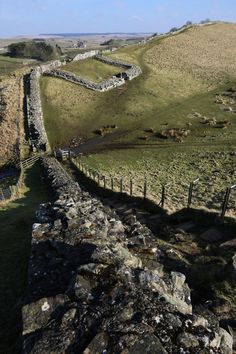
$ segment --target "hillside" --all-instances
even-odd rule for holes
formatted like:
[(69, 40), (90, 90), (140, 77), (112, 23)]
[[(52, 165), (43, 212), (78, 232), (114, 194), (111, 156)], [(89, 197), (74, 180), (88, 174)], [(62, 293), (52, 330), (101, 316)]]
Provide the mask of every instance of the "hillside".
[[(0, 156), (0, 166), (14, 161), (19, 158), (19, 146), (20, 132), (22, 121), (22, 100), (23, 89), (22, 82), (19, 78), (12, 78), (6, 79), (0, 83), (0, 125), (1, 133)], [(18, 101), (20, 97), (20, 103)]]
[[(139, 65), (144, 73), (140, 77), (120, 88), (106, 93), (96, 93), (61, 80), (42, 77), (41, 82), (45, 122), (52, 146), (69, 146), (72, 139), (78, 143), (91, 139), (87, 151), (100, 153), (92, 158), (85, 158), (86, 162), (106, 174), (114, 173), (127, 175), (131, 165), (138, 184), (142, 184), (147, 168), (153, 172), (146, 177), (151, 179), (151, 193), (159, 194), (160, 184), (171, 181), (173, 186), (170, 195), (183, 194), (184, 206), (186, 198), (186, 187), (192, 179), (200, 176), (206, 184), (205, 190), (211, 191), (204, 202), (209, 205), (211, 199), (218, 195), (214, 208), (219, 208), (226, 186), (234, 182), (235, 175), (231, 168), (235, 158), (233, 154), (236, 144), (235, 134), (236, 130), (235, 120), (236, 102), (233, 97), (236, 75), (234, 56), (236, 37), (236, 25), (219, 23), (214, 25), (189, 28), (178, 34), (164, 37), (158, 37), (145, 44), (129, 46), (118, 50), (110, 55), (115, 58)], [(98, 137), (93, 133), (108, 125), (117, 125), (116, 131), (104, 137)], [(212, 159), (222, 168), (217, 168), (216, 179), (211, 177), (214, 170), (211, 166)], [(179, 164), (173, 163), (173, 169), (158, 167), (169, 163), (170, 157)], [(200, 150), (204, 159), (204, 169), (198, 153)], [(115, 150), (126, 149), (124, 153)]]

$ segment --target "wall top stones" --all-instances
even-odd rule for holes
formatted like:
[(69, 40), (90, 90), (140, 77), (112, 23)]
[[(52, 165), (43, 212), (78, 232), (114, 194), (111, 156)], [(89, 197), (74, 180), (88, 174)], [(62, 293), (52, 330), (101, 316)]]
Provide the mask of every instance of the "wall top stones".
[(196, 314), (192, 313), (190, 290), (182, 273), (166, 271), (163, 262), (167, 253), (166, 247), (156, 247), (157, 238), (145, 224), (137, 220), (133, 207), (130, 215), (125, 210), (118, 215), (115, 209), (108, 207), (73, 181), (55, 159), (46, 157), (43, 161), (45, 176), (52, 188), (55, 198), (52, 203), (42, 204), (36, 214), (37, 223), (33, 225), (32, 240), (32, 248), (28, 275), (28, 294), (22, 309), (23, 335), (23, 354), (62, 353), (131, 353), (158, 353), (166, 354), (188, 352), (195, 353), (213, 353), (232, 354), (233, 337), (228, 332), (219, 326), (219, 319), (206, 308), (199, 306)]

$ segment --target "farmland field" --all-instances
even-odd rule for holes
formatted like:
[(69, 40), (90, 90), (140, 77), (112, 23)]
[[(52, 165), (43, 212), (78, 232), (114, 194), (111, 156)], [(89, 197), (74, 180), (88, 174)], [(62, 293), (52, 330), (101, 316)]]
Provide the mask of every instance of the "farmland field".
[(0, 54), (0, 76), (3, 75), (8, 74), (14, 71), (23, 67), (23, 63), (21, 59), (17, 59), (8, 57), (6, 56), (1, 56)]

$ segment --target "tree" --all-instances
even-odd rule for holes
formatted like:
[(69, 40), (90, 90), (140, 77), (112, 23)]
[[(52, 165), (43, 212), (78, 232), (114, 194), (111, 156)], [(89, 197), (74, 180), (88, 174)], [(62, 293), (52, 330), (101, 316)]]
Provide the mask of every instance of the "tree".
[(55, 47), (45, 42), (41, 42), (30, 41), (26, 42), (22, 42), (14, 43), (8, 46), (8, 52), (9, 56), (13, 57), (28, 58), (35, 59), (43, 61), (53, 60), (61, 56), (62, 52), (61, 48), (57, 45)]
[(174, 32), (178, 31), (178, 28), (176, 27), (174, 27), (170, 29), (170, 32)]
[(188, 26), (192, 25), (192, 21), (187, 21), (186, 24), (186, 26)]
[(208, 18), (204, 20), (203, 20), (199, 23), (204, 24), (211, 22), (212, 21)]

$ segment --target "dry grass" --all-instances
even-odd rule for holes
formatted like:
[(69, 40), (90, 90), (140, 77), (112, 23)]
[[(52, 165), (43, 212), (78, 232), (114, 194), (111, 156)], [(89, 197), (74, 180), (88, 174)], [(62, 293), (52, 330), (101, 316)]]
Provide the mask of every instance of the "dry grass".
[(99, 60), (89, 59), (88, 60), (84, 60), (73, 62), (72, 62), (64, 67), (63, 66), (63, 71), (71, 72), (77, 75), (95, 82), (99, 82), (105, 79), (115, 75), (119, 73), (122, 69), (97, 61)]
[(236, 78), (236, 64), (235, 60), (236, 50), (236, 25), (232, 24), (217, 24), (210, 26), (193, 28), (177, 36), (169, 37), (164, 40), (157, 46), (152, 47), (147, 53), (145, 57), (146, 62), (157, 77), (157, 80), (168, 79), (174, 90), (178, 87), (183, 87), (182, 82), (186, 82), (185, 86), (190, 94), (201, 91), (206, 88), (212, 89), (226, 82), (228, 77), (232, 78)]
[(21, 84), (20, 92), (19, 89), (19, 78), (9, 78), (1, 82), (0, 87), (0, 129), (1, 133), (0, 148), (0, 166), (1, 166), (9, 162), (19, 155), (20, 124), (21, 124), (20, 119), (18, 113), (18, 100), (19, 92), (21, 93), (21, 98), (23, 97), (22, 94), (23, 88)]
[[(133, 185), (135, 195), (141, 196), (143, 192), (144, 181), (147, 177), (148, 187), (148, 198), (158, 203), (160, 202), (162, 185), (170, 183), (167, 189), (167, 196), (166, 206), (171, 210), (178, 210), (182, 207), (187, 207), (188, 192), (189, 184), (196, 179), (201, 178), (194, 188), (193, 201), (193, 207), (204, 207), (220, 211), (222, 204), (226, 187), (235, 184), (236, 172), (233, 167), (236, 162), (236, 155), (231, 156), (226, 147), (222, 152), (202, 150), (200, 153), (197, 149), (187, 153), (183, 150), (175, 151), (172, 149), (166, 149), (162, 151), (152, 148), (143, 150), (128, 150), (124, 153), (122, 150), (97, 154), (82, 158), (87, 165), (92, 167), (103, 175), (116, 177), (118, 179), (115, 185), (119, 190), (119, 181), (122, 176), (124, 179), (125, 190), (129, 192), (129, 183), (131, 176), (134, 180)], [(236, 209), (236, 191), (232, 191), (228, 210), (235, 213)], [(108, 179), (107, 186), (110, 183)]]

